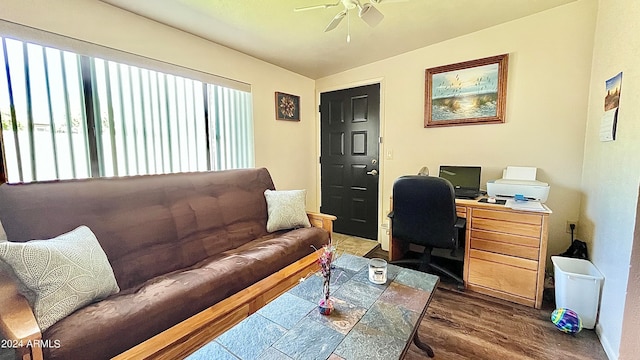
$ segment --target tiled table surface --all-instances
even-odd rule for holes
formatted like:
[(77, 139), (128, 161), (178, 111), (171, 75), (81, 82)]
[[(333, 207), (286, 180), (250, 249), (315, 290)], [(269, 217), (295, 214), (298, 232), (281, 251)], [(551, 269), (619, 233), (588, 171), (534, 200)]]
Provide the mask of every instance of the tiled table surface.
[(399, 359), (412, 342), (413, 334), (425, 312), (438, 281), (436, 276), (388, 264), (388, 279), (385, 285), (372, 284), (368, 279), (368, 259), (347, 254), (336, 259), (331, 281), (331, 297), (334, 301), (335, 310), (328, 316), (320, 315), (317, 305), (322, 296), (322, 278), (314, 274), (188, 357), (188, 359), (265, 359), (329, 359), (333, 360), (390, 359)]

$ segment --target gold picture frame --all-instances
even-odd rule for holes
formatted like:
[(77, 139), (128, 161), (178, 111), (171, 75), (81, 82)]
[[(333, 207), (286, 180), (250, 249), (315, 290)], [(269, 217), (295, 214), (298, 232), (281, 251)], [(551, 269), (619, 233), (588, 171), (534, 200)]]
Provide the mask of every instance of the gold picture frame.
[(495, 56), (453, 64), (426, 69), (425, 74), (425, 92), (424, 127), (434, 127), (479, 124), (505, 123), (505, 118), (508, 62), (508, 53)]
[(300, 97), (295, 95), (288, 94), (280, 92), (275, 92), (275, 104), (276, 120), (300, 121)]

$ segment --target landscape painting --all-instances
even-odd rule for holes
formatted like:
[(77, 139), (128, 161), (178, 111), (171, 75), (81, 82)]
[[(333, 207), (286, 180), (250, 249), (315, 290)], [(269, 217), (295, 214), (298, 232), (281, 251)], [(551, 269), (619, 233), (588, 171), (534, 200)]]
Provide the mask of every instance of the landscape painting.
[(607, 93), (605, 97), (605, 112), (616, 108), (619, 106), (619, 102), (621, 90), (622, 71), (615, 76), (605, 82), (606, 88)]
[(507, 54), (450, 65), (427, 69), (425, 79), (425, 127), (488, 123), (500, 123), (504, 122), (507, 64), (508, 54)]

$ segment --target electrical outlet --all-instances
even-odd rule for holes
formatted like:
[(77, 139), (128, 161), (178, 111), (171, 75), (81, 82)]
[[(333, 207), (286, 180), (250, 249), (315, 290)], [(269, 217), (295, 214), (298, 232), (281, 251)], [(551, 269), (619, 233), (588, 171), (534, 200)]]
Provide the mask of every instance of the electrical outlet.
[(578, 222), (576, 221), (567, 220), (566, 225), (566, 231), (567, 233), (571, 233), (571, 226), (573, 223), (574, 227), (574, 234), (577, 234)]
[(390, 231), (389, 227), (389, 223), (387, 222), (385, 222), (381, 224), (381, 227), (384, 232), (384, 233), (388, 235)]

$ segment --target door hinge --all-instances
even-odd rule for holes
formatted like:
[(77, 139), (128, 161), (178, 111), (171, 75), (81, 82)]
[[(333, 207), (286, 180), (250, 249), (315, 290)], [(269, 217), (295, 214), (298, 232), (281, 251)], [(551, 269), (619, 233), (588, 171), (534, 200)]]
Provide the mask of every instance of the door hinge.
[(383, 142), (383, 137), (379, 137), (379, 143), (382, 144)]

